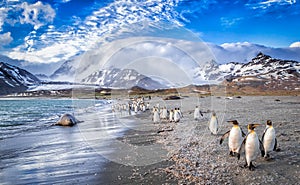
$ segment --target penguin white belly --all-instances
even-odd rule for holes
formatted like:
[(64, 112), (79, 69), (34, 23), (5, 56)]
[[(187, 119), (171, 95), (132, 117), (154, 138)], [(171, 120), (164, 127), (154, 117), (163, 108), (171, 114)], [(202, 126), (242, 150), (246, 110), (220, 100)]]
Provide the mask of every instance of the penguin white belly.
[(176, 111), (174, 114), (174, 121), (177, 122), (180, 120), (180, 114)]
[(239, 127), (235, 128), (236, 127), (233, 127), (230, 132), (229, 137), (229, 143), (228, 141), (229, 149), (233, 152), (238, 152), (241, 145), (243, 141), (243, 139), (241, 131)]
[(271, 128), (267, 129), (267, 130), (264, 136), (263, 144), (265, 151), (265, 152), (269, 152), (273, 150), (274, 149), (275, 141), (275, 132), (274, 128)]
[(216, 117), (212, 117), (210, 121), (209, 127), (210, 131), (214, 134), (217, 134), (218, 128), (218, 123)]
[(257, 133), (250, 133), (247, 137), (247, 139), (245, 145), (245, 151), (246, 159), (248, 166), (250, 166), (250, 162), (251, 162), (256, 159), (256, 158), (259, 153), (259, 143), (258, 138), (256, 134)]
[(172, 121), (174, 121), (173, 116), (173, 112), (170, 112), (169, 119), (170, 123)]
[(200, 117), (200, 112), (198, 108), (196, 108), (194, 112), (194, 119), (199, 119)]
[(166, 119), (167, 117), (167, 110), (165, 109), (163, 109), (162, 113), (162, 117), (161, 115), (162, 119)]
[(134, 110), (136, 114), (138, 111), (138, 106), (137, 107), (136, 105)]
[(159, 115), (157, 111), (155, 111), (153, 117), (154, 124), (155, 123), (160, 122), (160, 120)]

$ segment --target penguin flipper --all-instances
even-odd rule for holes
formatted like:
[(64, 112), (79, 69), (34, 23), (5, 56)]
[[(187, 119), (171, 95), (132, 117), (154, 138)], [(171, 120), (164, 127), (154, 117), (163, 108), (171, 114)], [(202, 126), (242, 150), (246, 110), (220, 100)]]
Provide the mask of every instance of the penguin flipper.
[(265, 131), (262, 136), (261, 142), (262, 141), (263, 143), (264, 139)]
[(242, 129), (243, 128), (240, 128), (242, 133), (242, 137), (245, 137), (246, 135)]
[(203, 118), (203, 114), (200, 110), (200, 114)]
[(263, 133), (261, 141), (263, 142), (264, 141), (264, 137), (266, 132), (268, 128), (266, 128)]
[[(239, 161), (241, 151), (243, 147), (244, 144), (245, 146), (246, 140), (248, 135), (246, 135), (246, 136), (241, 144), (237, 153), (238, 153), (238, 156), (237, 157)], [(247, 165), (247, 162), (246, 163)]]
[(265, 154), (264, 146), (263, 145), (261, 140), (259, 140), (259, 148), (261, 152), (261, 153), (262, 158)]
[(275, 151), (277, 147), (277, 139), (275, 137), (275, 142), (274, 146), (273, 151)]
[(220, 140), (220, 146), (222, 144), (224, 139), (228, 137), (229, 137), (230, 130), (228, 131), (224, 134), (223, 135)]

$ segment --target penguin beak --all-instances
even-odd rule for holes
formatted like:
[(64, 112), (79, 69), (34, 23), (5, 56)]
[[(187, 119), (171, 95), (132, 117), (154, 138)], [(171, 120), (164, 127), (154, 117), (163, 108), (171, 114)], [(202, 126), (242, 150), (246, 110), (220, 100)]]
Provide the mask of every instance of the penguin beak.
[(261, 125), (256, 123), (254, 124), (250, 124), (247, 126), (248, 130), (253, 130), (258, 126), (259, 126)]
[(256, 123), (254, 124), (253, 125), (254, 129), (255, 128), (261, 125)]

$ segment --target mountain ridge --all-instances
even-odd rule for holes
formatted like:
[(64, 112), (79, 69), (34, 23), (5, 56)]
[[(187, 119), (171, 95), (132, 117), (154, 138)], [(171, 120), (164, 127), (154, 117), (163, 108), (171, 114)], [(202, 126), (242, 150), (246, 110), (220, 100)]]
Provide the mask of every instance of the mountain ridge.
[[(264, 90), (268, 89), (273, 90), (299, 90), (300, 78), (300, 64), (298, 61), (277, 59), (259, 52), (252, 60), (246, 63), (231, 62), (224, 64), (219, 64), (213, 60), (208, 62), (192, 71), (194, 78), (213, 84), (225, 85), (229, 88), (236, 88), (235, 91), (248, 87), (255, 88), (258, 90)], [(166, 89), (171, 87), (161, 82), (157, 81), (145, 75), (139, 73), (133, 69), (125, 69), (109, 68), (107, 69), (96, 69), (93, 73), (82, 79), (79, 84), (93, 84), (101, 87), (112, 88), (122, 88), (129, 89), (133, 87), (139, 87), (143, 89)], [(1, 95), (25, 91), (27, 90), (29, 86), (35, 86), (44, 83), (34, 75), (27, 71), (18, 67), (2, 62), (0, 62), (0, 77)], [(51, 77), (61, 77), (66, 83), (66, 79), (63, 75), (73, 78), (76, 74), (76, 67), (72, 59), (64, 63)], [(49, 80), (50, 84), (52, 79)]]
[(2, 62), (0, 62), (0, 84), (1, 88), (0, 95), (22, 92), (27, 90), (29, 86), (35, 85), (39, 85), (40, 81), (36, 76), (25, 70), (15, 66)]
[(288, 60), (275, 59), (268, 55), (266, 55), (261, 52), (259, 52), (252, 60), (247, 63), (242, 63), (232, 62), (224, 64), (218, 64), (214, 61), (210, 61), (203, 66), (201, 66), (195, 70), (194, 78), (203, 78), (206, 80), (214, 80), (218, 82), (222, 82), (224, 80), (231, 80), (235, 78), (249, 76), (253, 76), (262, 78), (267, 79), (275, 78), (276, 79), (287, 79), (292, 76), (299, 77), (300, 75), (300, 64), (298, 61)]
[(90, 75), (82, 80), (81, 83), (96, 84), (102, 86), (116, 88), (125, 88), (129, 89), (136, 86), (141, 87), (141, 88), (150, 90), (157, 89), (163, 89), (168, 87), (166, 86), (161, 84), (161, 83), (154, 80), (149, 77), (139, 73), (136, 70), (132, 69), (126, 69), (110, 68), (108, 69), (103, 69), (95, 72)]

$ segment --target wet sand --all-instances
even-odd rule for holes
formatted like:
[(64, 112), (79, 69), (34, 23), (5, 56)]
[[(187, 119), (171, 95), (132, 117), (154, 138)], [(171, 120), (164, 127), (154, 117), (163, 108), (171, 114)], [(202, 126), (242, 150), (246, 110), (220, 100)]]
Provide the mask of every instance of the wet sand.
[[(300, 121), (300, 99), (296, 96), (290, 97), (252, 96), (241, 98), (226, 99), (222, 97), (207, 97), (196, 100), (190, 97), (185, 97), (180, 100), (172, 100), (164, 101), (160, 98), (154, 98), (150, 104), (154, 104), (158, 102), (172, 108), (180, 106), (184, 116), (179, 123), (173, 123), (163, 122), (159, 124), (152, 124), (150, 112), (144, 113), (128, 118), (119, 118), (132, 120), (131, 125), (124, 125), (128, 128), (125, 134), (117, 136), (114, 140), (137, 149), (126, 158), (114, 161), (106, 157), (124, 157), (127, 151), (116, 153), (109, 155), (101, 155), (101, 146), (91, 146), (92, 140), (97, 142), (97, 138), (85, 138), (82, 134), (83, 125), (78, 125), (74, 127), (49, 127), (48, 129), (36, 132), (26, 133), (15, 138), (9, 138), (0, 141), (0, 170), (1, 184), (295, 184), (299, 183), (300, 157)], [(228, 156), (228, 150), (227, 141), (219, 146), (220, 136), (232, 127), (225, 120), (238, 119), (245, 132), (247, 123), (257, 122), (264, 124), (267, 119), (271, 119), (274, 125), (280, 151), (271, 153), (273, 160), (267, 161), (259, 157), (254, 163), (257, 168), (253, 171), (241, 168), (244, 163), (244, 154), (240, 160)], [(209, 133), (207, 126), (211, 110), (216, 110), (220, 122), (220, 133), (216, 136)], [(139, 148), (154, 149), (159, 149), (161, 158), (156, 161), (155, 157), (148, 161), (144, 161), (149, 157), (146, 152), (139, 153)], [(193, 120), (193, 110), (196, 104), (200, 104), (200, 108), (204, 113), (204, 117), (199, 121)], [(103, 148), (111, 148), (114, 152), (120, 146), (111, 143)], [(260, 138), (265, 125), (257, 128), (257, 132)], [(129, 162), (139, 162), (137, 166), (129, 166)], [(91, 122), (87, 130), (94, 128)]]
[[(79, 120), (85, 120), (85, 122), (80, 123), (73, 127), (50, 126), (43, 130), (21, 134), (16, 137), (7, 138), (0, 141), (1, 146), (0, 149), (0, 174), (1, 184), (144, 184), (160, 184), (164, 182), (168, 182), (172, 183), (176, 182), (173, 178), (162, 170), (171, 165), (169, 161), (160, 160), (156, 163), (148, 165), (136, 166), (131, 166), (122, 161), (123, 155), (116, 155), (111, 152), (119, 149), (116, 141), (125, 143), (125, 146), (134, 145), (151, 145), (158, 137), (156, 125), (149, 124), (149, 128), (142, 130), (133, 129), (134, 124), (130, 126), (127, 121), (135, 118), (122, 118), (121, 124), (113, 123), (105, 126), (103, 121), (104, 117), (99, 117), (98, 115), (90, 114), (78, 116)], [(149, 112), (142, 115), (137, 115), (137, 117), (145, 117), (145, 121), (148, 122)], [(120, 130), (117, 128), (125, 125), (121, 125), (126, 123), (125, 128), (128, 131)], [(119, 159), (114, 162), (109, 156)], [(111, 122), (116, 120), (105, 120)], [(104, 140), (113, 140), (111, 142)]]

